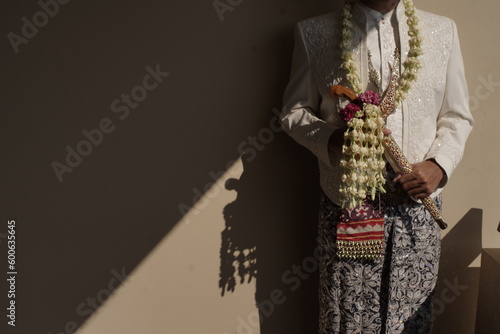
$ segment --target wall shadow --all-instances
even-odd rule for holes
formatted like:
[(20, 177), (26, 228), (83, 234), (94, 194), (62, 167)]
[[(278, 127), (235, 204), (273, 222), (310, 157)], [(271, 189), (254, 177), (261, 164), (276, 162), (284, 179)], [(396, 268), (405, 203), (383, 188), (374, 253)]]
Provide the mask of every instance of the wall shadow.
[[(316, 243), (320, 188), (317, 161), (309, 151), (301, 147), (284, 133), (276, 132), (271, 143), (265, 144), (263, 149), (253, 150), (242, 155), (244, 170), (239, 180), (231, 179), (226, 184), (226, 188), (237, 192), (237, 199), (225, 207), (223, 212), (226, 224), (221, 234), (221, 266), (219, 287), (222, 296), (237, 290), (239, 285), (256, 281), (255, 305), (259, 311), (258, 319), (254, 314), (242, 314), (237, 328), (233, 329), (238, 333), (251, 333), (258, 329), (263, 334), (285, 333), (296, 334), (318, 332), (318, 279), (317, 262), (314, 258)], [(288, 80), (293, 46), (293, 30), (291, 26), (279, 41), (286, 43), (280, 58), (288, 60), (282, 83), (275, 96), (275, 106), (280, 106), (284, 88)], [(276, 116), (266, 111), (267, 117), (255, 134), (268, 127), (269, 121), (276, 123)], [(316, 15), (325, 13), (338, 6), (339, 0), (327, 4)], [(304, 15), (305, 19), (315, 15)]]
[[(269, 110), (279, 106), (290, 68), (293, 24), (298, 20), (325, 12), (331, 8), (331, 0), (320, 0), (313, 5), (307, 1), (247, 1), (227, 12), (222, 22), (210, 1), (171, 2), (147, 0), (140, 3), (111, 0), (104, 2), (67, 2), (15, 52), (7, 39), (1, 44), (0, 61), (4, 66), (0, 96), (3, 109), (0, 135), (4, 164), (0, 197), (2, 221), (14, 218), (18, 221), (19, 246), (17, 256), (23, 272), (18, 279), (18, 314), (24, 317), (15, 328), (8, 327), (9, 333), (50, 333), (73, 332), (95, 312), (120, 284), (109, 284), (117, 275), (124, 279), (173, 228), (185, 213), (179, 206), (189, 209), (205, 191), (203, 186), (213, 181), (208, 173), (226, 170), (227, 162), (236, 157), (238, 144), (268, 121)], [(272, 226), (280, 217), (268, 203), (283, 197), (290, 188), (268, 190), (267, 185), (276, 181), (268, 175), (262, 177), (252, 173), (270, 172), (265, 165), (281, 159), (263, 152), (256, 160), (239, 186), (245, 191), (249, 187), (245, 179), (262, 179), (269, 183), (256, 183), (255, 197), (264, 196), (251, 206), (260, 227)], [(82, 132), (96, 129), (105, 117), (115, 127), (65, 175), (61, 184), (51, 165), (54, 161), (65, 163), (68, 146), (75, 150), (86, 137)], [(269, 234), (265, 240), (256, 238), (258, 249), (269, 262), (260, 261), (259, 274), (275, 273), (298, 258), (305, 245), (291, 245), (275, 250)], [(0, 4), (3, 30), (22, 35), (24, 17), (30, 20), (42, 10), (38, 2), (6, 0)], [(143, 85), (148, 66), (171, 74), (143, 99), (136, 87)], [(280, 229), (271, 230), (279, 241), (298, 239), (296, 219), (292, 224), (278, 223)], [(142, 100), (125, 112), (126, 102), (120, 101), (121, 112), (110, 106), (133, 92)], [(276, 174), (285, 177), (288, 166), (278, 164)], [(258, 295), (263, 294), (266, 280), (261, 278)], [(236, 206), (235, 218), (245, 213)], [(0, 332), (8, 328), (2, 321)], [(312, 166), (307, 163), (298, 170)], [(292, 252), (295, 257), (285, 261)], [(0, 288), (6, 292), (4, 281)]]
[(490, 248), (488, 249), (483, 249), (481, 256), (481, 274), (479, 287), (477, 313), (475, 330), (475, 334), (485, 334), (494, 333), (500, 331), (500, 322), (498, 301), (500, 298), (500, 248)]
[(483, 210), (474, 208), (469, 211), (442, 240), (442, 249), (438, 281), (434, 306), (434, 312), (436, 317), (433, 332), (440, 333), (474, 334), (474, 330), (478, 293), (480, 268), (469, 268), (470, 264), (481, 254), (482, 246)]
[[(260, 334), (279, 333), (317, 333), (318, 306), (317, 291), (317, 271), (311, 272), (303, 269), (302, 264), (305, 259), (313, 256), (316, 245), (317, 219), (319, 200), (319, 191), (316, 161), (309, 152), (300, 147), (282, 132), (253, 161), (247, 161), (248, 155), (243, 155), (244, 171), (239, 180), (232, 179), (225, 185), (230, 189), (234, 189), (238, 194), (236, 200), (225, 207), (224, 212), (226, 227), (222, 234), (221, 257), (221, 291), (222, 295), (235, 290), (240, 285), (256, 279), (256, 290), (255, 301), (260, 310)], [(255, 319), (250, 315), (241, 315), (246, 324), (239, 324), (238, 332), (250, 332), (255, 329)]]

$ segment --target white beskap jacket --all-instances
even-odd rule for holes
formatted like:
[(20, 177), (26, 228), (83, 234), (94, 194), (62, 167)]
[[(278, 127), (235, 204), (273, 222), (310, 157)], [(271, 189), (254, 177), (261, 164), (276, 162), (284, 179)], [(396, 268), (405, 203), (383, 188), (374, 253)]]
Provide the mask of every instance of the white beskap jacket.
[[(456, 26), (451, 19), (422, 11), (416, 11), (420, 21), (419, 26), (423, 41), (423, 54), (420, 58), (422, 67), (406, 98), (402, 103), (398, 112), (402, 112), (401, 123), (402, 137), (398, 143), (411, 164), (433, 158), (444, 170), (446, 175), (440, 186), (432, 196), (439, 194), (463, 156), (464, 146), (473, 124), (473, 118), (470, 112), (468, 92)], [(298, 22), (295, 33), (295, 48), (289, 84), (285, 92), (281, 121), (282, 127), (290, 136), (317, 156), (319, 162), (321, 187), (329, 198), (336, 204), (340, 203), (339, 189), (341, 178), (340, 155), (330, 157), (328, 151), (328, 141), (334, 130), (345, 127), (345, 122), (339, 117), (339, 110), (345, 105), (345, 101), (330, 98), (330, 88), (337, 84), (347, 85), (344, 77), (346, 73), (340, 66), (342, 62), (340, 44), (342, 22), (339, 14), (329, 14)], [(366, 38), (366, 16), (358, 5), (353, 5), (354, 24), (353, 41), (358, 63), (359, 72), (365, 88), (368, 82), (368, 72)], [(398, 21), (402, 64), (404, 63), (409, 47), (408, 27), (403, 5), (401, 1), (395, 11)]]

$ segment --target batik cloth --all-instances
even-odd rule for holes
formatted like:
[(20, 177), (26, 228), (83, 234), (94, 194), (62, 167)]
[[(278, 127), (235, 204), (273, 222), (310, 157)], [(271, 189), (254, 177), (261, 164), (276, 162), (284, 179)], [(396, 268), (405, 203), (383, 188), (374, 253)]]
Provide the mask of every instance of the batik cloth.
[[(430, 333), (432, 316), (432, 298), (437, 278), (440, 249), (440, 229), (425, 208), (419, 204), (388, 206), (384, 208), (384, 243), (383, 258), (379, 260), (341, 260), (336, 256), (337, 250), (336, 230), (339, 219), (339, 208), (326, 195), (322, 193), (320, 211), (318, 241), (320, 253), (320, 334), (346, 334), (354, 333), (373, 334), (404, 334)], [(438, 196), (437, 203), (441, 207), (441, 200)]]

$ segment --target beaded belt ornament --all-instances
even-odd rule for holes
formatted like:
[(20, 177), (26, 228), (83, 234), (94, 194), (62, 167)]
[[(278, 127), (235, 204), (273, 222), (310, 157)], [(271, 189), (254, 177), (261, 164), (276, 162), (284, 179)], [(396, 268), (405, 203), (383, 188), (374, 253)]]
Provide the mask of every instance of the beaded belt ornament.
[(370, 200), (365, 200), (362, 204), (357, 206), (353, 209), (343, 209), (339, 208), (339, 222), (337, 225), (337, 256), (342, 259), (346, 260), (353, 259), (364, 259), (373, 260), (381, 257), (383, 253), (384, 227), (384, 217), (380, 209), (378, 204)]

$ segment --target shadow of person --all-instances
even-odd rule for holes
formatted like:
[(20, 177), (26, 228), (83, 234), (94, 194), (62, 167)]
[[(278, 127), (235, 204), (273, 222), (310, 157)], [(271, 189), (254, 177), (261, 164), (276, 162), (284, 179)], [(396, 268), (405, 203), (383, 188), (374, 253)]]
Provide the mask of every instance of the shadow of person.
[(482, 230), (483, 210), (473, 208), (464, 216), (442, 240), (442, 247), (438, 280), (434, 302), (434, 314), (435, 320), (433, 328), (434, 333), (474, 333), (475, 321), (479, 281), (480, 268), (468, 267), (482, 252)]
[(284, 134), (277, 134), (273, 141), (255, 154), (246, 153), (242, 157), (244, 170), (239, 180), (231, 179), (226, 182), (226, 187), (237, 192), (237, 199), (224, 208), (225, 228), (222, 232), (220, 283), (221, 295), (235, 291), (237, 285), (255, 281), (256, 286), (255, 301), (260, 314), (258, 319), (252, 314), (242, 314), (237, 333), (254, 333), (258, 327), (261, 334), (288, 333), (293, 334), (317, 332), (318, 313), (317, 286), (317, 268), (309, 266), (307, 270), (301, 267), (304, 260), (312, 257), (316, 243), (317, 216), (319, 199), (319, 192), (316, 162), (309, 152), (297, 145)]
[[(237, 199), (224, 208), (225, 227), (221, 234), (221, 262), (219, 287), (222, 295), (236, 291), (238, 285), (254, 281), (256, 286), (255, 299), (258, 314), (242, 314), (235, 333), (244, 334), (257, 333), (266, 334), (285, 333), (290, 334), (317, 333), (319, 312), (318, 305), (318, 263), (315, 256), (320, 189), (317, 160), (311, 153), (285, 134), (275, 132), (274, 139), (262, 147), (247, 151), (241, 156), (244, 170), (239, 180), (231, 179), (226, 184), (226, 188), (237, 192)], [(293, 46), (292, 28), (272, 42), (279, 47), (273, 73), (281, 73), (278, 86), (285, 88), (291, 66), (282, 59), (291, 59)], [(305, 1), (296, 20), (315, 16), (332, 11), (340, 11), (341, 0), (321, 1), (314, 6)], [(280, 90), (272, 98), (281, 101), (283, 94)]]

